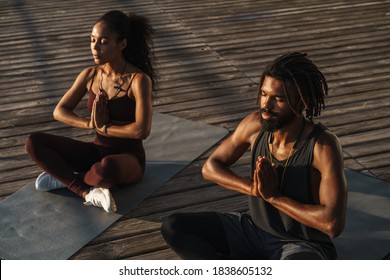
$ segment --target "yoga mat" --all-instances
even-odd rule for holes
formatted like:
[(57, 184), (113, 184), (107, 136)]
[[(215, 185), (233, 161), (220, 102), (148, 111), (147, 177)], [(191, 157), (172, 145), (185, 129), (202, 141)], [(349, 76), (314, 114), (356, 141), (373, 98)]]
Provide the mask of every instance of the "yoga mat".
[(217, 142), (227, 135), (228, 131), (226, 129), (187, 120), (164, 114), (154, 113), (151, 134), (144, 143), (147, 157), (147, 163), (145, 175), (142, 181), (134, 185), (112, 191), (118, 207), (117, 213), (107, 213), (101, 208), (83, 205), (82, 200), (66, 189), (61, 189), (50, 192), (41, 192), (35, 191), (33, 182), (0, 202), (0, 258), (5, 259), (41, 259), (56, 260), (67, 259), (97, 236), (129, 210), (133, 208), (159, 187), (184, 168)]
[(348, 201), (346, 222), (346, 226), (343, 233), (338, 237), (333, 239), (338, 252), (338, 259), (345, 260), (379, 260), (384, 258), (390, 251), (390, 183), (361, 173), (353, 170), (345, 169), (348, 187)]

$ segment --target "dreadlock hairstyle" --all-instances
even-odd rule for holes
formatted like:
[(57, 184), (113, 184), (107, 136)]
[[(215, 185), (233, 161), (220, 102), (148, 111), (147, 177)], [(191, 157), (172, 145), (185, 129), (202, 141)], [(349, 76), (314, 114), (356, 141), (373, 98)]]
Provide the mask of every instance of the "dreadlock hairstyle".
[(151, 78), (154, 90), (157, 82), (157, 74), (154, 68), (155, 57), (154, 57), (152, 36), (155, 32), (149, 23), (149, 20), (145, 17), (131, 13), (127, 15), (120, 11), (113, 10), (115, 11), (110, 11), (103, 15), (96, 23), (101, 22), (105, 22), (111, 31), (117, 34), (117, 38), (118, 42), (126, 38), (127, 40), (127, 44), (125, 48), (122, 52), (127, 61), (138, 68), (145, 73)]
[(321, 109), (325, 109), (324, 97), (328, 94), (328, 88), (326, 80), (324, 76), (314, 63), (308, 58), (306, 53), (293, 52), (285, 54), (274, 60), (272, 64), (268, 65), (261, 76), (259, 88), (263, 85), (265, 75), (282, 81), (288, 104), (296, 115), (302, 114), (292, 105), (291, 98), (287, 91), (286, 82), (289, 82), (295, 89), (298, 93), (305, 110), (306, 118), (312, 121), (314, 116), (319, 116), (321, 112)]

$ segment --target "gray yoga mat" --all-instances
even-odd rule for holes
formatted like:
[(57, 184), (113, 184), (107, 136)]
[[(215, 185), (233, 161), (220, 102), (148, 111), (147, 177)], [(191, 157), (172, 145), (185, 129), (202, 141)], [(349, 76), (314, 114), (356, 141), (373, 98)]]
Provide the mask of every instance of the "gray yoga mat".
[(97, 236), (129, 210), (133, 208), (159, 187), (220, 140), (228, 134), (226, 129), (187, 120), (164, 114), (155, 113), (153, 117), (152, 133), (145, 142), (145, 148), (147, 156), (147, 165), (145, 175), (142, 181), (134, 185), (116, 190), (112, 192), (118, 207), (117, 213), (107, 213), (100, 208), (89, 206), (84, 206), (81, 199), (66, 189), (62, 189), (49, 192), (39, 192), (34, 190), (34, 182), (28, 185), (0, 202), (0, 257), (4, 259), (45, 259), (56, 260), (67, 259)]
[(345, 172), (349, 189), (348, 196), (348, 202), (346, 226), (344, 232), (338, 237), (333, 240), (338, 251), (338, 259), (345, 260), (380, 260), (390, 253), (390, 183), (382, 180), (377, 179), (350, 169), (346, 169)]

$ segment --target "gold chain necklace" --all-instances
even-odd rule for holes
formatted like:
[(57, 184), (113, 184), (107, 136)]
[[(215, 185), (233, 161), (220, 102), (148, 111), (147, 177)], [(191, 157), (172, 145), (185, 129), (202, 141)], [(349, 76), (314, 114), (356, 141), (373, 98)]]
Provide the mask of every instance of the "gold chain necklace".
[[(114, 95), (110, 98), (108, 99), (112, 99), (114, 98), (119, 94), (122, 89), (122, 87), (125, 82), (123, 78), (122, 77), (124, 73), (125, 69), (127, 65), (127, 61), (125, 61), (125, 63), (120, 75), (119, 80), (121, 82), (114, 86), (114, 89), (116, 89), (116, 91)], [(100, 94), (103, 94), (105, 92), (102, 85), (103, 80), (103, 76), (104, 68), (105, 70), (107, 63), (103, 68), (100, 74), (100, 83), (99, 88)]]
[[(306, 121), (305, 123), (305, 119), (303, 119), (303, 124), (301, 129), (294, 142), (294, 144), (289, 153), (286, 161), (284, 165), (281, 181), (280, 186), (280, 190), (284, 189), (283, 188), (284, 179), (286, 170), (289, 163), (290, 158), (292, 154), (296, 149), (296, 147), (299, 142), (305, 127)], [(268, 138), (268, 141), (269, 147), (272, 149), (268, 149), (270, 161), (272, 165), (273, 163), (273, 135), (271, 132)]]

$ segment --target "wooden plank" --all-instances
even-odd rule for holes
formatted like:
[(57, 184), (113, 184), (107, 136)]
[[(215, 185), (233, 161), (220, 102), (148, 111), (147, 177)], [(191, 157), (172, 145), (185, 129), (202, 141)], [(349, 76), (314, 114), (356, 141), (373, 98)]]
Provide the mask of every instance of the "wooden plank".
[[(105, 248), (107, 243), (116, 248), (112, 250), (122, 250), (123, 247), (129, 246), (121, 243), (137, 242), (133, 240), (138, 236), (143, 235), (146, 240), (152, 239), (159, 235), (159, 231), (161, 226), (161, 221), (171, 214), (175, 213), (177, 209), (171, 210), (171, 211), (144, 216), (140, 219), (132, 218), (119, 221), (115, 227), (111, 227), (92, 242), (86, 247), (73, 256), (72, 259), (88, 259), (92, 256), (93, 258), (97, 257), (95, 251), (98, 250), (100, 255), (96, 258), (103, 259), (105, 258), (105, 251), (101, 248)], [(228, 211), (232, 206), (243, 211), (247, 211), (247, 198), (243, 196), (237, 196), (237, 197), (221, 200), (219, 204), (212, 203), (196, 204), (190, 207), (184, 207), (181, 211), (190, 212), (207, 211), (211, 207), (217, 211)], [(161, 243), (165, 244), (165, 241), (159, 240), (163, 242), (146, 242), (140, 241), (143, 245), (142, 250), (138, 249), (133, 250), (127, 253), (123, 250), (126, 255), (124, 258), (132, 258), (136, 257), (138, 260), (138, 255), (153, 256), (164, 259), (160, 253), (155, 253), (161, 250)]]

